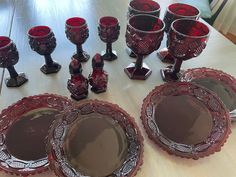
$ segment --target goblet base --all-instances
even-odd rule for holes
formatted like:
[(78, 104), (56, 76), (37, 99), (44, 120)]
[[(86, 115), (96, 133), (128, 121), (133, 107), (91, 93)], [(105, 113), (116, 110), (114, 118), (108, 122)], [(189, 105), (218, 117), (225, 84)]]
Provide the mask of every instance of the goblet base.
[(74, 54), (71, 59), (73, 60), (74, 59), (78, 60), (80, 62), (87, 62), (89, 60), (90, 56), (91, 55), (86, 54), (88, 53), (84, 51), (83, 50), (82, 55), (78, 55), (77, 53)]
[(87, 98), (88, 94), (88, 92), (83, 94), (77, 95), (71, 95), (71, 98), (77, 101)]
[(53, 62), (53, 64), (49, 66), (45, 64), (39, 69), (45, 74), (49, 74), (56, 73), (61, 69), (61, 65), (55, 62)]
[(112, 61), (116, 59), (117, 59), (117, 52), (113, 50), (112, 51), (111, 53), (107, 53), (106, 51), (102, 51), (101, 54), (101, 56), (103, 60)]
[(165, 63), (174, 64), (175, 60), (169, 53), (167, 48), (164, 48), (160, 50), (157, 54), (161, 61)]
[(174, 73), (172, 69), (172, 66), (169, 66), (165, 68), (160, 70), (162, 79), (164, 80), (162, 81), (168, 82), (179, 81), (182, 73), (185, 71), (181, 70), (180, 71), (179, 73)]
[(133, 51), (129, 48), (126, 48), (126, 51), (131, 58), (137, 58), (137, 57)]
[(5, 82), (7, 87), (18, 87), (22, 85), (26, 82), (28, 81), (28, 79), (26, 75), (24, 74), (26, 73), (19, 73), (19, 75), (15, 78), (6, 78)]
[(97, 94), (101, 93), (106, 92), (106, 89), (99, 89), (92, 87), (91, 90), (92, 91)]
[(131, 64), (127, 66), (124, 70), (124, 71), (128, 76), (130, 79), (141, 80), (145, 80), (149, 77), (152, 72), (150, 68), (144, 63), (143, 63), (141, 68), (137, 68), (135, 67), (135, 63), (131, 63)]

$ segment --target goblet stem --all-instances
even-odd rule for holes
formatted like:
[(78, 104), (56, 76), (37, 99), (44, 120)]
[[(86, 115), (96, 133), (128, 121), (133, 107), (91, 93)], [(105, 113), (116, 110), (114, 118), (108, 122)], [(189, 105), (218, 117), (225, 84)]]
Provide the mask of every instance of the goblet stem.
[(51, 57), (51, 55), (45, 55), (45, 62), (47, 66), (52, 66), (53, 65), (53, 61)]
[(175, 63), (172, 69), (173, 76), (174, 75), (176, 75), (177, 77), (177, 75), (180, 71), (181, 66), (183, 61), (182, 59), (175, 59)]
[(106, 43), (106, 54), (109, 56), (113, 55), (112, 54), (112, 43)]
[(141, 55), (137, 55), (137, 59), (135, 65), (135, 69), (141, 69), (143, 64), (143, 56)]
[(82, 57), (83, 56), (83, 52), (82, 45), (76, 45), (76, 48), (78, 57)]
[(15, 69), (14, 66), (11, 66), (7, 67), (7, 69), (9, 72), (11, 78), (17, 78), (18, 76), (18, 74)]

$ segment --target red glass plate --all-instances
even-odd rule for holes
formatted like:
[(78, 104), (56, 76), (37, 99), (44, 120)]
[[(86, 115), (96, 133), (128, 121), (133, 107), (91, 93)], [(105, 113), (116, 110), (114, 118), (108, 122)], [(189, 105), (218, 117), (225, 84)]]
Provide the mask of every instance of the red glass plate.
[(231, 133), (229, 113), (221, 101), (214, 93), (207, 89), (198, 85), (192, 84), (188, 82), (172, 82), (157, 87), (149, 93), (143, 102), (141, 113), (142, 122), (149, 137), (151, 139), (170, 154), (172, 154), (183, 157), (196, 159), (218, 152), (226, 141), (230, 132)]
[(67, 108), (72, 106), (72, 101), (64, 97), (56, 95), (50, 94), (42, 94), (23, 98), (17, 102), (2, 111), (0, 115), (0, 169), (1, 169), (8, 173), (26, 176), (33, 174), (42, 172), (48, 169), (48, 162), (47, 155), (45, 147), (45, 139), (47, 135), (48, 131), (53, 120), (55, 120), (57, 114)]
[(54, 122), (48, 136), (47, 150), (51, 168), (57, 176), (64, 177), (79, 177), (100, 176), (119, 177), (123, 176), (130, 177), (135, 175), (142, 164), (143, 152), (143, 138), (133, 118), (131, 118), (129, 114), (116, 105), (106, 102), (95, 100), (89, 100), (65, 112), (58, 120)]
[(229, 110), (232, 121), (236, 121), (236, 79), (232, 76), (222, 71), (204, 67), (202, 68), (198, 68), (190, 69), (182, 73), (181, 80), (184, 81), (191, 82), (195, 84), (198, 84), (207, 88), (216, 93), (218, 96), (223, 102)]

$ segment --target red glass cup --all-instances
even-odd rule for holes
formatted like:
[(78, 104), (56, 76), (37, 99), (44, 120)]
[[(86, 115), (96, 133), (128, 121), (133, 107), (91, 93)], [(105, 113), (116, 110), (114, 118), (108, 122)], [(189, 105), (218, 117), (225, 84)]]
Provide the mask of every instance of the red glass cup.
[(126, 43), (129, 48), (137, 55), (137, 61), (127, 66), (124, 70), (128, 77), (132, 79), (145, 80), (151, 73), (151, 69), (148, 68), (148, 67), (143, 61), (144, 56), (149, 54), (156, 50), (160, 47), (161, 42), (163, 38), (165, 25), (164, 24), (162, 20), (161, 20), (157, 17), (150, 15), (140, 14), (142, 15), (136, 15), (132, 17), (129, 19), (126, 31)]
[(170, 54), (174, 59), (175, 57), (175, 62), (174, 66), (165, 68), (166, 69), (161, 69), (161, 74), (164, 81), (175, 81), (179, 80), (180, 73), (180, 69), (183, 61), (191, 59), (191, 58), (199, 56), (202, 52), (206, 46), (209, 37), (210, 31), (208, 27), (203, 23), (199, 21), (191, 19), (180, 19), (176, 20), (172, 23), (171, 28), (168, 34), (168, 50)]
[(120, 32), (120, 27), (118, 19), (114, 17), (109, 16), (105, 16), (105, 17), (100, 18), (99, 22), (98, 31), (99, 36), (102, 41), (106, 43), (106, 51), (102, 51), (101, 55), (104, 60), (111, 61), (112, 61), (118, 58), (117, 57), (116, 51), (112, 50), (112, 43), (116, 41), (118, 39)]
[(66, 36), (72, 43), (76, 45), (76, 52), (72, 57), (72, 59), (76, 59), (80, 62), (85, 62), (89, 60), (90, 56), (84, 51), (83, 52), (82, 44), (86, 41), (89, 36), (89, 30), (85, 19), (78, 17), (73, 17), (66, 20), (65, 29)]
[(18, 87), (25, 83), (28, 80), (25, 74), (23, 73), (18, 74), (15, 69), (14, 66), (18, 61), (19, 59), (19, 54), (17, 50), (16, 46), (10, 38), (5, 36), (0, 36), (0, 67), (3, 68), (7, 68), (8, 72), (9, 70), (10, 77), (8, 78), (6, 78), (5, 82), (7, 87)]
[(52, 30), (47, 26), (36, 26), (29, 29), (28, 34), (29, 42), (31, 49), (39, 54), (44, 56), (45, 60), (45, 64), (39, 69), (45, 74), (57, 73), (61, 68), (61, 65), (54, 61), (53, 60), (51, 57), (51, 53), (53, 52), (56, 47), (56, 39), (54, 34)]
[[(161, 8), (160, 9), (160, 5), (155, 1), (149, 0), (133, 0), (132, 2), (131, 0), (128, 6), (128, 8), (127, 19), (128, 19), (134, 15), (142, 14), (146, 14), (153, 15), (157, 17), (159, 17)], [(137, 56), (128, 48), (127, 47), (127, 52), (129, 55), (129, 56), (134, 58)]]
[[(193, 6), (186, 4), (179, 3), (175, 3), (168, 6), (165, 13), (164, 18), (163, 20), (166, 26), (165, 27), (165, 32), (168, 33), (170, 29), (171, 24), (174, 20), (179, 19), (185, 18), (192, 19), (198, 19), (200, 15), (200, 13), (199, 9)], [(175, 60), (174, 59), (169, 53), (167, 48), (162, 48), (157, 54), (161, 60), (162, 62), (169, 63), (173, 64)], [(168, 46), (168, 41), (166, 45)]]

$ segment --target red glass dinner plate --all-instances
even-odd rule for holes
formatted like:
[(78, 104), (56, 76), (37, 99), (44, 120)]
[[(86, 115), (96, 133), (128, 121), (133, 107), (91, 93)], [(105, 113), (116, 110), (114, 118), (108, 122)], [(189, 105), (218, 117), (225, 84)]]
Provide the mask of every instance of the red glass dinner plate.
[(149, 137), (151, 139), (161, 147), (171, 154), (187, 158), (197, 159), (201, 157), (207, 156), (215, 152), (220, 151), (228, 136), (231, 131), (229, 114), (225, 106), (221, 101), (214, 93), (207, 89), (198, 85), (192, 84), (188, 82), (173, 82), (158, 86), (151, 91), (144, 100), (142, 105), (141, 116), (142, 122)]
[(187, 71), (183, 72), (181, 79), (183, 81), (191, 82), (195, 84), (198, 84), (207, 88), (216, 93), (226, 106), (229, 109), (230, 113), (231, 120), (234, 121), (236, 120), (236, 79), (232, 76), (222, 71), (214, 69), (208, 68), (202, 67), (204, 68), (200, 68), (188, 69)]
[(71, 109), (64, 112), (57, 121), (54, 122), (48, 136), (47, 151), (51, 169), (60, 177), (88, 177), (92, 176), (103, 177), (129, 177), (134, 176), (142, 163), (143, 153), (143, 139), (139, 130), (133, 118), (131, 118), (129, 114), (116, 105), (106, 102), (95, 100), (89, 100), (89, 101), (82, 103)]
[(26, 176), (44, 171), (48, 168), (48, 162), (46, 150), (45, 145), (45, 139), (51, 124), (55, 119), (59, 112), (72, 106), (72, 101), (64, 97), (52, 94), (42, 94), (23, 98), (17, 102), (2, 111), (0, 115), (0, 168), (6, 172), (19, 175)]

